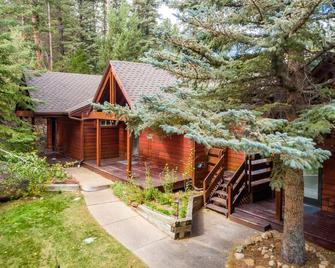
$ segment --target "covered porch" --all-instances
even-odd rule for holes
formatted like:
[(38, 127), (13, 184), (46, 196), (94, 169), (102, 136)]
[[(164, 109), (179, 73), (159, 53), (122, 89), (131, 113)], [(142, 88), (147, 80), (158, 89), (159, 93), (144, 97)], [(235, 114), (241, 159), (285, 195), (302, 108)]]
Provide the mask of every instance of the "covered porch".
[[(241, 205), (235, 208), (235, 212), (230, 217), (231, 220), (251, 227), (260, 230), (275, 229), (273, 230), (283, 231), (283, 220), (280, 220), (276, 212), (276, 200), (271, 198), (253, 203)], [(335, 234), (334, 230), (335, 222), (335, 213), (322, 211), (319, 207), (305, 204), (304, 207), (304, 228), (305, 238), (309, 241), (330, 250), (335, 250)]]

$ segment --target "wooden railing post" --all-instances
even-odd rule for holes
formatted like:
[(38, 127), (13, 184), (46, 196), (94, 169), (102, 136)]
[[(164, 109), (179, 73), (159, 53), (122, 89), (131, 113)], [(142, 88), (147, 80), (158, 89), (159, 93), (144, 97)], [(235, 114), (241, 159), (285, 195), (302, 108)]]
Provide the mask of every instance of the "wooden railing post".
[(101, 130), (100, 121), (98, 118), (96, 121), (96, 165), (99, 166), (101, 165)]
[(281, 205), (283, 205), (283, 201), (282, 199), (283, 195), (283, 191), (281, 190), (277, 191), (276, 189), (275, 194), (275, 202), (276, 208), (275, 215), (277, 220), (281, 221), (283, 218), (282, 210), (283, 206)]
[(228, 211), (227, 216), (230, 216), (232, 212), (232, 208), (233, 204), (231, 203), (233, 203), (232, 198), (232, 186), (229, 182), (228, 186), (228, 190), (227, 188), (228, 193), (227, 198), (227, 202), (228, 208), (227, 206)]
[(127, 175), (129, 179), (132, 175), (132, 134), (130, 130), (128, 128), (127, 131)]

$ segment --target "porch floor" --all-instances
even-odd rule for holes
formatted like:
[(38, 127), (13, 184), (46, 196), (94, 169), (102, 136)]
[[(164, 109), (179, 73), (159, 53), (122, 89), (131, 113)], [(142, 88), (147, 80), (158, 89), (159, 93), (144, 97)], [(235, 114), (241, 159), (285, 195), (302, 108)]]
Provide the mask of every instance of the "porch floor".
[[(304, 228), (305, 238), (309, 241), (319, 245), (330, 250), (335, 250), (335, 234), (334, 230), (335, 222), (335, 213), (331, 213), (320, 211), (320, 209), (316, 207), (308, 205), (304, 205)], [(235, 208), (235, 212), (231, 216), (233, 220), (238, 219), (240, 223), (244, 224), (243, 221), (248, 225), (247, 223), (251, 223), (254, 219), (258, 218), (260, 222), (267, 222), (271, 227), (271, 228), (282, 232), (283, 226), (283, 221), (280, 221), (275, 218), (275, 203), (273, 199), (266, 200), (260, 201), (254, 203), (241, 205)]]
[[(97, 167), (96, 160), (88, 160), (84, 161), (83, 165), (101, 175), (109, 179), (115, 180), (128, 181), (126, 169), (127, 169), (127, 160), (122, 159), (118, 158), (111, 158), (109, 159), (101, 159), (101, 165)], [(145, 184), (146, 167), (144, 162), (134, 159), (132, 162), (132, 173), (135, 184), (143, 188)], [(161, 178), (163, 167), (151, 162), (147, 162), (147, 166), (149, 167), (154, 186), (161, 188), (163, 185)], [(177, 172), (176, 175), (176, 180), (174, 184), (174, 189), (180, 189), (184, 187), (185, 180), (185, 176), (182, 176), (182, 174)]]

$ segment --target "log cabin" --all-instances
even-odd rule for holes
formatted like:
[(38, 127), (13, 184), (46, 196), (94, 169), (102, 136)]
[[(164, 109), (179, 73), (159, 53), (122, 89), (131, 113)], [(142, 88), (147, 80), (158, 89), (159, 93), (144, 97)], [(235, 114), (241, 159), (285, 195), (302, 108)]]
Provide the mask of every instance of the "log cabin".
[[(110, 179), (126, 181), (131, 175), (138, 186), (144, 186), (146, 172), (150, 169), (154, 184), (157, 188), (162, 186), (161, 175), (166, 166), (176, 171), (175, 189), (183, 188), (186, 180), (191, 178), (195, 189), (203, 189), (204, 203), (206, 207), (225, 215), (232, 220), (260, 230), (275, 229), (281, 230), (283, 221), (283, 192), (272, 191), (269, 185), (272, 165), (271, 160), (256, 155), (252, 156), (226, 148), (216, 148), (208, 149), (181, 135), (163, 136), (148, 129), (135, 138), (127, 129), (126, 122), (118, 120), (112, 115), (94, 111), (91, 104), (108, 102), (133, 107), (142, 96), (159, 93), (162, 87), (167, 87), (176, 82), (175, 78), (165, 71), (156, 68), (148, 64), (119, 61), (110, 61), (102, 76), (53, 72), (47, 72), (39, 76), (27, 78), (27, 85), (36, 89), (29, 92), (33, 98), (41, 100), (34, 111), (17, 111), (18, 116), (32, 118), (32, 122), (44, 122), (46, 126), (46, 150), (76, 160), (88, 168)], [(330, 249), (335, 249), (335, 235), (330, 231), (335, 225), (335, 156), (333, 155), (324, 165), (323, 169), (305, 173), (305, 237)], [(326, 137), (323, 147), (335, 152), (335, 131)]]

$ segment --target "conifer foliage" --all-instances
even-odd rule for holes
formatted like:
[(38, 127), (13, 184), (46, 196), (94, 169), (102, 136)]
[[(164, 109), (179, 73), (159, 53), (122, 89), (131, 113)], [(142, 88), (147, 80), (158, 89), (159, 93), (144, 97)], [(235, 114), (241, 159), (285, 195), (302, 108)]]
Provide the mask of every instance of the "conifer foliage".
[[(273, 157), (277, 166), (272, 186), (284, 187), (285, 193), (284, 231), (282, 249), (282, 255), (285, 260), (297, 264), (303, 264), (305, 260), (305, 248), (303, 229), (303, 195), (304, 188), (302, 170), (321, 167), (324, 160), (328, 158), (330, 153), (317, 147), (316, 143), (334, 127), (334, 87), (335, 77), (316, 77), (314, 71), (328, 57), (333, 57), (335, 42), (334, 19), (335, 15), (333, 1), (312, 0), (308, 1), (297, 0), (283, 1), (262, 0), (258, 1), (200, 1), (174, 1), (174, 6), (180, 10), (181, 31), (165, 31), (163, 27), (158, 35), (165, 49), (149, 51), (146, 61), (170, 72), (178, 78), (176, 86), (164, 90), (160, 96), (146, 96), (138, 106), (131, 110), (126, 107), (116, 107), (106, 103), (104, 108), (107, 113), (112, 112), (129, 119), (128, 127), (137, 132), (149, 127), (168, 134), (183, 134), (199, 143), (209, 146), (227, 146), (250, 154), (257, 153)], [(276, 178), (282, 180), (279, 184)]]

